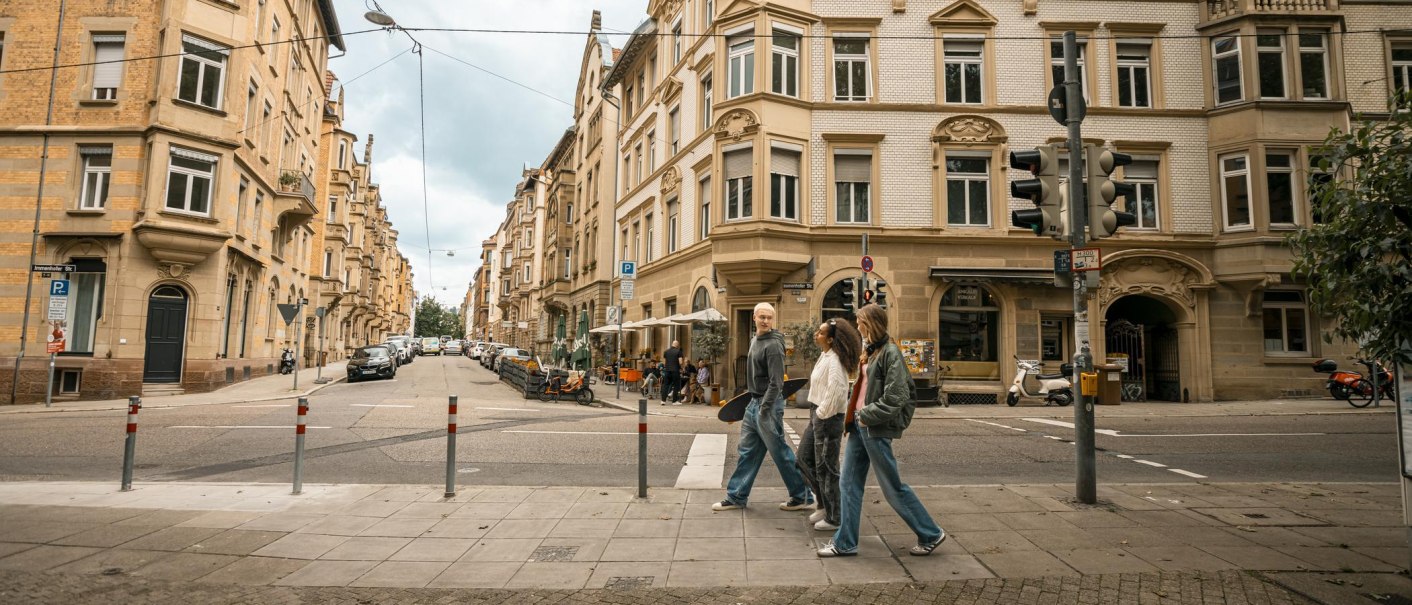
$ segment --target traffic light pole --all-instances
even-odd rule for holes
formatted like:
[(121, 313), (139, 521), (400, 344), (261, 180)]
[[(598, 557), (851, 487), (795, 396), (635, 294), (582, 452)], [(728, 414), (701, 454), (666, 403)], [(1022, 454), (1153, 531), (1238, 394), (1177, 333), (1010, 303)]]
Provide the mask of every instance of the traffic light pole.
[[(1093, 371), (1089, 345), (1089, 328), (1086, 284), (1082, 274), (1076, 274), (1073, 280), (1074, 331), (1077, 348), (1074, 360), (1073, 382), (1075, 398), (1074, 415), (1077, 469), (1076, 480), (1076, 499), (1090, 505), (1096, 502), (1096, 463), (1093, 402), (1082, 392), (1081, 375)], [(1084, 101), (1080, 87), (1077, 59), (1078, 51), (1075, 32), (1069, 30), (1063, 34), (1064, 61), (1064, 83), (1066, 90), (1066, 119), (1069, 162), (1068, 169), (1068, 208), (1071, 238), (1071, 251), (1086, 246), (1085, 229), (1088, 223), (1086, 198), (1083, 187), (1083, 164), (1085, 157), (1081, 135), (1081, 106)]]

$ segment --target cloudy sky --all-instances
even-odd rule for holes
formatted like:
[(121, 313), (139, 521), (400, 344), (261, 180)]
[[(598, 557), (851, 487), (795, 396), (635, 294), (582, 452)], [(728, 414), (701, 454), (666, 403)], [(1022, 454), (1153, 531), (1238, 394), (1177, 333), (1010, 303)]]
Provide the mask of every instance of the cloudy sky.
[[(403, 33), (375, 32), (346, 36), (347, 55), (330, 60), (329, 66), (345, 84), (345, 129), (359, 135), (359, 156), (369, 133), (375, 135), (372, 173), (400, 238), (400, 248), (412, 263), (417, 291), (458, 307), (478, 265), (479, 244), (497, 229), (524, 165), (539, 166), (572, 120), (571, 106), (586, 38), (582, 35), (440, 32), (412, 32), (425, 48), (422, 59), (425, 78), (427, 204), (431, 214), (424, 213), (421, 178), (422, 154), (419, 132), (418, 56), (406, 51), (413, 45)], [(631, 32), (645, 17), (647, 0), (463, 0), (383, 0), (382, 7), (404, 27), (522, 30), (587, 31), (594, 7), (602, 11), (604, 31)], [(377, 27), (364, 20), (365, 0), (334, 0), (343, 32), (353, 32)], [(612, 35), (613, 46), (622, 46), (627, 35)]]

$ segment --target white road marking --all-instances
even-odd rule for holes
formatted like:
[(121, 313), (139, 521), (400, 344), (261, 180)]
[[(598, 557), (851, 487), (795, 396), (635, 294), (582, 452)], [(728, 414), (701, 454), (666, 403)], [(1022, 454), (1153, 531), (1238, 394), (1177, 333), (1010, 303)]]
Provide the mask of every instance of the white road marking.
[[(575, 435), (638, 435), (638, 432), (605, 432), (583, 431), (550, 431), (528, 430), (502, 430), (503, 433), (542, 434)], [(681, 433), (651, 432), (650, 429), (648, 435), (667, 436), (694, 436), (699, 433)]]
[[(1319, 436), (1326, 435), (1326, 433), (1311, 432), (1307, 433), (1213, 433), (1191, 434), (1124, 434), (1119, 431), (1107, 429), (1095, 429), (1095, 433), (1116, 437), (1243, 437), (1268, 436)], [(1042, 418), (1021, 418), (1027, 421), (1074, 429), (1075, 425), (1069, 422)]]
[(966, 419), (973, 422), (974, 422), (1007, 429), (1019, 432), (1028, 432), (1026, 429), (1018, 428), (992, 422), (974, 419)]
[[(287, 430), (295, 427), (293, 425), (178, 425), (165, 427), (169, 429), (282, 429)], [(327, 426), (306, 426), (307, 429), (327, 429), (332, 428)]]
[(1175, 473), (1194, 478), (1202, 479), (1207, 477), (1199, 474), (1187, 471), (1181, 469), (1169, 468), (1168, 470)]
[(793, 428), (787, 423), (782, 423), (784, 432), (791, 440), (796, 447), (796, 449), (801, 441), (801, 436), (795, 432)]
[(1146, 460), (1138, 459), (1134, 459), (1133, 461), (1138, 463), (1160, 468), (1167, 468), (1166, 465)]
[(470, 409), (484, 410), (507, 411), (541, 412), (541, 409), (519, 408), (484, 407), (474, 407)]
[(1061, 440), (1062, 442), (1062, 438), (1057, 436), (1045, 435), (1046, 438), (1054, 440)]
[(724, 434), (698, 434), (693, 441), (686, 463), (680, 472), (675, 488), (680, 489), (720, 489), (724, 477), (727, 442), (728, 437)]
[(289, 407), (293, 404), (268, 404), (266, 405), (237, 405), (231, 406), (234, 408), (278, 408)]
[[(1076, 428), (1073, 423), (1056, 420), (1040, 418), (1021, 418), (1026, 421), (1063, 427), (1071, 429)], [(1117, 437), (1126, 435), (1120, 435), (1118, 431), (1106, 429), (1095, 429), (1094, 433), (1101, 434)]]
[(383, 408), (412, 408), (415, 406), (409, 405), (383, 404), (350, 404), (350, 406), (360, 407)]
[(1134, 456), (1123, 454), (1115, 454), (1117, 458), (1128, 459), (1132, 459), (1135, 457)]

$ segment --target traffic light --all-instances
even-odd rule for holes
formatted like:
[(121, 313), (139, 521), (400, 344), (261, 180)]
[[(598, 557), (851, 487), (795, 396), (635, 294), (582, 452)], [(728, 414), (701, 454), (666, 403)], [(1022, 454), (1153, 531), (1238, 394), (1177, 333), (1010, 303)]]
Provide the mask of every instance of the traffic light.
[(1086, 156), (1089, 238), (1093, 240), (1112, 236), (1118, 228), (1136, 224), (1136, 217), (1133, 213), (1116, 211), (1110, 207), (1119, 196), (1131, 201), (1136, 193), (1136, 187), (1130, 184), (1111, 180), (1110, 176), (1115, 168), (1131, 164), (1133, 160), (1131, 155), (1109, 151), (1099, 145), (1089, 144), (1085, 146)]
[(1033, 230), (1036, 235), (1047, 235), (1055, 239), (1063, 239), (1066, 229), (1061, 216), (1062, 209), (1061, 190), (1058, 172), (1058, 151), (1055, 145), (1042, 145), (1031, 150), (1011, 151), (1009, 158), (1009, 167), (1030, 171), (1036, 178), (1013, 181), (1011, 185), (1011, 196), (1027, 199), (1036, 205), (1036, 209), (1015, 210), (1011, 213), (1012, 225)]
[(842, 281), (842, 288), (843, 308), (849, 313), (855, 312), (858, 306), (858, 278), (848, 278)]
[(874, 294), (872, 302), (883, 308), (887, 308), (887, 293), (885, 289), (888, 285), (884, 280), (878, 279), (873, 282), (873, 290)]

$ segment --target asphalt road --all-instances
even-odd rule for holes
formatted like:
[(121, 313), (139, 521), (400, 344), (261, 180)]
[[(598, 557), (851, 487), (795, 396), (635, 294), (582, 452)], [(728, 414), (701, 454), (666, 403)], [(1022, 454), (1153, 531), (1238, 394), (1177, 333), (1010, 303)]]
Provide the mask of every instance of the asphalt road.
[[(444, 480), (447, 394), (460, 395), (459, 484), (610, 486), (636, 485), (637, 416), (620, 410), (522, 399), (474, 360), (462, 357), (425, 357), (401, 369), (394, 380), (332, 385), (311, 397), (305, 481), (312, 483), (392, 483), (437, 484)], [(1394, 415), (1318, 415), (1320, 416), (1099, 418), (1099, 482), (1391, 481), (1397, 464)], [(143, 410), (139, 421), (137, 480), (290, 482), (296, 406), (290, 401)], [(1041, 418), (969, 419), (919, 419), (895, 447), (905, 478), (914, 485), (1070, 482), (1074, 476), (1073, 428), (1062, 421)], [(118, 480), (122, 461), (124, 411), (13, 414), (0, 417), (0, 480)], [(693, 446), (733, 470), (738, 429), (711, 419), (652, 417), (649, 450), (649, 485), (676, 486)], [(778, 475), (767, 462), (757, 485), (781, 485)], [(804, 431), (806, 421), (789, 421), (794, 432)]]

